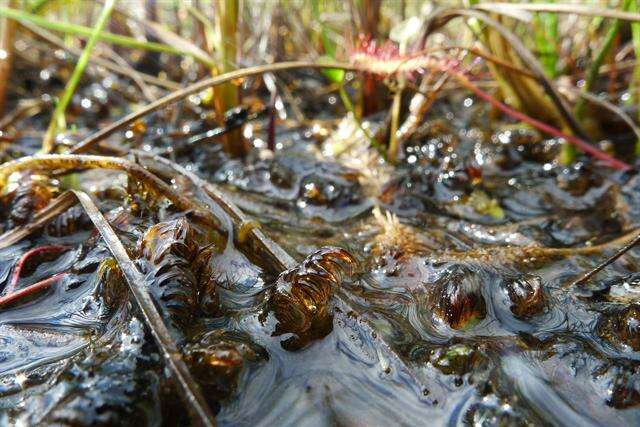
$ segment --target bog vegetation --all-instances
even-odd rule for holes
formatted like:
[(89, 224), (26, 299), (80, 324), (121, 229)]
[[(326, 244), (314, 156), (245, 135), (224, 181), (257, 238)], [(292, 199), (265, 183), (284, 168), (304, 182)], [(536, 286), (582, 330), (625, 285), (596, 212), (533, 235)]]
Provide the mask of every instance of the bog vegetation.
[(0, 274), (0, 423), (23, 425), (425, 425), (628, 425), (640, 417), (640, 222), (640, 1), (634, 0), (491, 2), (476, 0), (425, 1), (81, 0), (6, 0), (0, 4)]

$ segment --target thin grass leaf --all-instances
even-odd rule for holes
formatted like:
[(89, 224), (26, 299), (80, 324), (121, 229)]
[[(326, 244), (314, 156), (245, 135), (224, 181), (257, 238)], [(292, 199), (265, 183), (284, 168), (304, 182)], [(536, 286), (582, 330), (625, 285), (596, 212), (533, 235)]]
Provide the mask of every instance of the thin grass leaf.
[(215, 36), (215, 29), (211, 22), (201, 11), (194, 7), (190, 5), (186, 5), (187, 11), (190, 14), (202, 25), (204, 29), (204, 33), (205, 41), (207, 47), (212, 49), (214, 44)]
[(175, 47), (180, 51), (187, 54), (210, 68), (215, 68), (217, 64), (215, 60), (200, 48), (186, 39), (165, 28), (161, 25), (150, 21), (143, 21), (145, 27), (150, 28), (152, 33), (160, 40), (167, 44)]
[(209, 55), (189, 40), (164, 27), (164, 26), (155, 22), (148, 20), (139, 19), (118, 9), (117, 12), (125, 17), (134, 21), (144, 27), (146, 31), (167, 45), (177, 49), (187, 55), (192, 57), (213, 70), (217, 67), (216, 61)]
[[(583, 89), (587, 92), (591, 92), (596, 82), (599, 75), (599, 70), (609, 52), (610, 51), (614, 41), (620, 30), (622, 24), (622, 20), (616, 19), (611, 23), (601, 47), (597, 53), (588, 70)], [(578, 101), (575, 108), (577, 120), (583, 120), (585, 113), (585, 105), (584, 101)], [(631, 3), (631, 0), (624, 0), (622, 4), (622, 9), (626, 10)]]
[[(592, 92), (599, 76), (599, 70), (610, 50), (613, 45), (613, 43), (619, 32), (622, 24), (622, 20), (616, 19), (611, 23), (601, 47), (589, 67), (583, 88), (584, 92)], [(564, 145), (561, 155), (561, 161), (565, 164), (569, 164), (573, 162), (576, 154), (576, 148), (568, 145)], [(575, 117), (581, 122), (585, 121), (586, 107), (586, 102), (585, 98), (579, 98), (575, 107)], [(624, 0), (621, 7), (623, 11), (629, 8), (631, 0)]]
[[(157, 86), (165, 89), (176, 90), (180, 88), (180, 84), (169, 80), (156, 77), (136, 70), (129, 66), (120, 65), (109, 60), (97, 56), (95, 51), (88, 65), (93, 66), (101, 67), (136, 81), (133, 75), (134, 72), (143, 82)], [(65, 50), (73, 55), (78, 57), (82, 54), (82, 50), (66, 45), (64, 41), (49, 31), (36, 25), (29, 23), (22, 23), (20, 24), (39, 37), (57, 47)]]
[(535, 77), (537, 81), (542, 87), (560, 116), (566, 123), (573, 133), (583, 139), (589, 139), (579, 123), (556, 89), (554, 84), (545, 73), (539, 62), (531, 52), (524, 45), (518, 36), (498, 22), (480, 11), (465, 9), (443, 9), (433, 14), (427, 26), (421, 45), (424, 45), (424, 39), (435, 29), (447, 24), (451, 20), (458, 17), (470, 18), (474, 18), (480, 21), (496, 30), (508, 45), (524, 63), (524, 65)]
[(614, 262), (634, 247), (640, 243), (640, 232), (639, 234), (615, 253), (600, 263), (594, 268), (590, 270), (584, 274), (578, 279), (573, 282), (570, 286), (577, 286), (582, 285), (599, 272)]
[[(85, 26), (69, 23), (53, 21), (39, 16), (15, 9), (6, 7), (0, 6), (0, 15), (23, 23), (28, 22), (50, 30), (86, 38), (91, 36), (93, 29)], [(174, 47), (161, 43), (141, 41), (131, 37), (106, 32), (102, 32), (98, 37), (99, 40), (113, 44), (130, 48), (167, 53), (178, 55), (186, 55), (186, 53)]]
[(540, 61), (548, 75), (553, 78), (557, 77), (558, 71), (557, 67), (558, 61), (557, 43), (559, 39), (558, 34), (558, 16), (554, 13), (542, 13), (534, 15), (533, 19), (534, 25), (534, 38), (536, 46), (540, 56)]
[(91, 56), (94, 47), (100, 34), (107, 22), (115, 5), (116, 0), (106, 0), (92, 33), (79, 59), (61, 97), (60, 98), (53, 113), (49, 126), (43, 140), (42, 148), (42, 152), (48, 153), (53, 150), (57, 132), (65, 126), (64, 116), (67, 108), (78, 85)]
[(599, 106), (615, 114), (624, 122), (625, 122), (634, 133), (637, 139), (640, 141), (640, 128), (626, 112), (621, 108), (605, 99), (603, 99), (590, 92), (586, 92), (571, 88), (574, 93), (595, 105)]

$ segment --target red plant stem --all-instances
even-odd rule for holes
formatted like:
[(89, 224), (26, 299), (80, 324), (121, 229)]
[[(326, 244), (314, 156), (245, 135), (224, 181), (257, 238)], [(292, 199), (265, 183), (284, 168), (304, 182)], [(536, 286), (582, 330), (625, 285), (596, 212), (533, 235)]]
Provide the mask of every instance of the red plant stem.
[(0, 308), (8, 304), (12, 303), (50, 287), (68, 274), (66, 273), (59, 273), (48, 278), (19, 290), (14, 292), (9, 293), (1, 297), (0, 298)]
[(62, 245), (57, 245), (53, 245), (39, 246), (28, 251), (23, 254), (18, 261), (16, 265), (12, 274), (11, 280), (9, 284), (6, 289), (6, 294), (11, 294), (15, 289), (19, 280), (22, 271), (27, 260), (33, 256), (46, 252), (61, 252), (70, 249), (68, 246)]
[(504, 113), (518, 120), (525, 122), (550, 135), (564, 139), (584, 152), (589, 154), (605, 162), (614, 168), (624, 171), (632, 170), (632, 166), (611, 156), (579, 138), (565, 133), (558, 129), (515, 110), (495, 99), (488, 93), (483, 91), (476, 86), (465, 76), (461, 73), (450, 69), (445, 69), (444, 71), (453, 75), (460, 83), (479, 97)]

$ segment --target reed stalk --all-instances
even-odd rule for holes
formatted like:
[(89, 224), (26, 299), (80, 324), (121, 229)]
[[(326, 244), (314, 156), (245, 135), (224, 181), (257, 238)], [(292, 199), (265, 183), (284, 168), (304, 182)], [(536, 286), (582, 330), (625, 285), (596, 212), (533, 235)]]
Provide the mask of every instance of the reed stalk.
[[(214, 75), (223, 74), (236, 70), (238, 47), (238, 34), (239, 0), (216, 0), (215, 20), (217, 32), (215, 46), (220, 64), (214, 71)], [(219, 124), (223, 127), (225, 112), (237, 106), (240, 101), (239, 86), (234, 82), (228, 82), (214, 88), (214, 105)], [(241, 128), (230, 131), (223, 138), (224, 151), (232, 157), (244, 157), (248, 152), (249, 148), (243, 137)]]

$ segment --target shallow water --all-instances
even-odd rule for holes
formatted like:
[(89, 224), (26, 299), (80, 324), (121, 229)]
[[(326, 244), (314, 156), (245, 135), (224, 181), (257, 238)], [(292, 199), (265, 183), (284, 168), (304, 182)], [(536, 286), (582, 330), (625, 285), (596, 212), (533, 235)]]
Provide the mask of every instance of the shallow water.
[[(358, 149), (331, 156), (320, 155), (330, 148), (303, 129), (279, 132), (280, 150), (274, 155), (258, 148), (246, 165), (226, 159), (213, 147), (184, 152), (176, 160), (226, 189), (241, 208), (262, 221), (262, 229), (299, 261), (325, 245), (346, 248), (357, 260), (354, 275), (338, 280), (332, 275), (326, 302), (314, 281), (323, 270), (312, 271), (304, 296), (287, 299), (293, 306), (309, 297), (315, 304), (301, 308), (301, 320), (273, 305), (273, 292), (292, 292), (296, 285), (279, 282), (271, 267), (213, 236), (187, 216), (194, 233), (161, 250), (154, 265), (144, 267), (139, 245), (150, 225), (182, 217), (143, 198), (100, 199), (101, 207), (117, 226), (118, 234), (146, 274), (146, 281), (168, 318), (187, 303), (197, 319), (173, 325), (176, 336), (221, 425), (423, 425), (427, 419), (433, 425), (630, 425), (639, 417), (640, 310), (637, 306), (639, 251), (634, 249), (581, 288), (566, 286), (618, 247), (590, 255), (548, 256), (522, 247), (581, 247), (609, 241), (638, 226), (640, 180), (583, 163), (567, 169), (552, 162), (559, 144), (529, 131), (497, 128), (488, 136), (464, 119), (431, 121), (405, 147), (404, 161), (392, 171), (371, 157), (367, 170), (356, 167), (366, 156)], [(101, 262), (110, 255), (100, 239), (86, 227), (62, 238), (42, 233), (0, 252), (0, 281), (7, 282), (19, 257), (33, 247), (63, 242), (71, 248), (20, 277), (20, 288), (60, 272), (68, 273), (57, 285), (22, 303), (0, 309), (0, 405), (8, 423), (88, 425), (172, 425), (186, 422), (186, 413), (164, 369), (158, 352), (133, 302), (112, 296), (124, 294), (124, 287), (107, 288)], [(162, 290), (183, 279), (188, 269), (194, 288), (209, 280), (216, 290), (194, 290), (195, 300), (162, 299)], [(113, 194), (126, 194), (125, 180), (118, 174)], [(206, 292), (215, 293), (215, 309), (207, 312)], [(178, 180), (173, 185), (188, 195), (193, 189)], [(203, 262), (201, 255), (205, 246), (216, 249)], [(290, 338), (300, 338), (292, 348)]]

